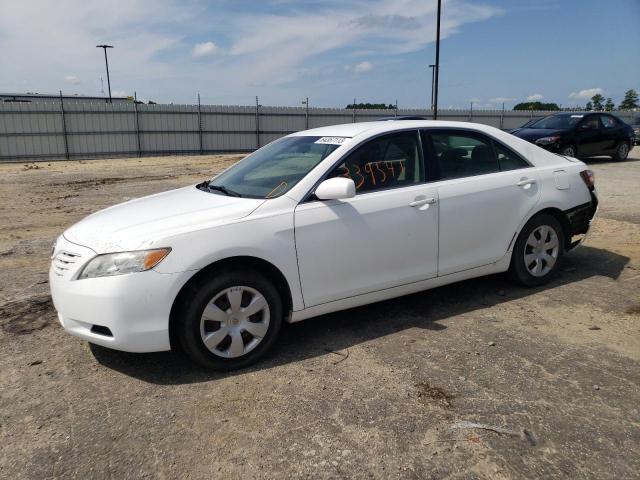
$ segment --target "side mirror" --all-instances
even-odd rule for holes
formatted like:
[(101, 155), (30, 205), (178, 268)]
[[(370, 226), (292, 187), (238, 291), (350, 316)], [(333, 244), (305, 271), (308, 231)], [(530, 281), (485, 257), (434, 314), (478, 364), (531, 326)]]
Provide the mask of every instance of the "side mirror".
[(318, 199), (323, 200), (342, 199), (353, 198), (356, 193), (355, 183), (352, 179), (341, 177), (335, 177), (323, 181), (315, 190), (315, 195)]

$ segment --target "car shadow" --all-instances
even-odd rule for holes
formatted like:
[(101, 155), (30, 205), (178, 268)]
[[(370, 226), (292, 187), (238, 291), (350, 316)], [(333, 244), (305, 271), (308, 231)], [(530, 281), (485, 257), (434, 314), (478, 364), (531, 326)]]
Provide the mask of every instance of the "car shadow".
[(629, 258), (607, 250), (584, 246), (564, 257), (562, 269), (558, 276), (547, 285), (535, 288), (525, 288), (510, 282), (505, 275), (494, 275), (465, 281), (365, 306), (325, 315), (297, 323), (285, 326), (275, 346), (269, 354), (255, 365), (235, 372), (223, 373), (208, 371), (194, 364), (182, 352), (166, 352), (143, 354), (126, 353), (92, 345), (91, 351), (98, 362), (106, 367), (149, 383), (165, 385), (186, 384), (210, 381), (226, 377), (267, 369), (335, 352), (337, 361), (349, 347), (407, 329), (420, 328), (436, 333), (446, 328), (444, 321), (454, 316), (493, 306), (596, 276), (605, 276), (616, 280), (628, 262)]

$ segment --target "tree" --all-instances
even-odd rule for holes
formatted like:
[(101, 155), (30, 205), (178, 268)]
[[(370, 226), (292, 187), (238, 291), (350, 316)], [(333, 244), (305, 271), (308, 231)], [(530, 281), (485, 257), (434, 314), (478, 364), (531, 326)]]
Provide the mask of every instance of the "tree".
[(633, 109), (639, 107), (638, 102), (639, 99), (638, 94), (635, 90), (631, 89), (627, 91), (626, 90), (623, 101), (620, 103), (619, 108), (621, 110), (628, 110)]
[(378, 103), (374, 104), (368, 103), (359, 103), (357, 104), (350, 104), (346, 106), (346, 109), (357, 109), (361, 110), (370, 109), (395, 109), (395, 105), (391, 104)]
[(593, 105), (593, 110), (597, 111), (601, 111), (604, 109), (603, 104), (603, 103), (605, 99), (601, 94), (595, 94), (592, 98), (591, 96), (591, 101)]
[(594, 109), (593, 105), (591, 101), (589, 101), (586, 105), (585, 110), (590, 111), (592, 111)]
[(604, 105), (605, 111), (612, 111), (615, 109), (615, 105), (611, 98), (607, 98), (605, 106)]
[(534, 102), (523, 102), (518, 104), (513, 107), (513, 110), (526, 110), (547, 111), (557, 111), (561, 108), (555, 103), (544, 103), (537, 101)]

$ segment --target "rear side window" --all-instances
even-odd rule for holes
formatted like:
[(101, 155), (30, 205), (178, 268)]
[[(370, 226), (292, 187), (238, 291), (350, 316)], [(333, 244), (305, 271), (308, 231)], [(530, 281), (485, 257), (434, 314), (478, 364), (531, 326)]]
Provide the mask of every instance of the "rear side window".
[(329, 178), (340, 176), (353, 179), (357, 194), (384, 189), (397, 188), (416, 184), (424, 182), (424, 175), (422, 164), (421, 151), (417, 131), (409, 131), (375, 138), (359, 147), (329, 174)]
[(499, 167), (501, 171), (516, 170), (514, 169), (526, 168), (530, 166), (525, 160), (514, 152), (502, 145), (494, 141), (494, 146), (495, 150), (498, 160)]
[(475, 176), (504, 171), (526, 168), (530, 166), (523, 158), (505, 146), (487, 136), (475, 132), (455, 130), (456, 131), (423, 131), (423, 143), (428, 151), (430, 145), (431, 153), (427, 162), (428, 176), (429, 180), (443, 180)]
[(440, 179), (450, 179), (480, 175), (491, 173), (499, 171), (499, 165), (490, 139), (469, 133), (459, 132), (432, 132), (431, 136), (435, 160)]

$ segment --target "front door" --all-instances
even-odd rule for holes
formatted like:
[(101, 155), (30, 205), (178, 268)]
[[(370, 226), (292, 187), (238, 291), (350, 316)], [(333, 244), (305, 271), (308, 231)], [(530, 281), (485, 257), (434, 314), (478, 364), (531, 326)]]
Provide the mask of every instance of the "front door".
[(431, 278), (437, 276), (438, 246), (438, 201), (436, 188), (424, 184), (424, 171), (418, 132), (414, 130), (378, 137), (359, 147), (334, 169), (328, 176), (344, 176), (352, 178), (356, 184), (356, 196), (350, 199), (323, 201), (312, 198), (297, 207), (295, 213), (295, 234), (299, 268), (304, 301), (307, 307)]

